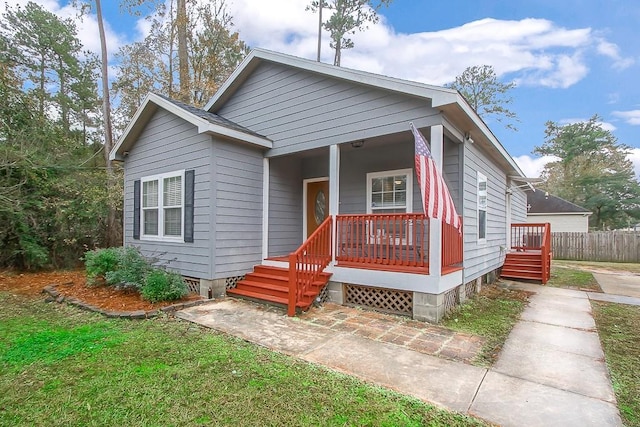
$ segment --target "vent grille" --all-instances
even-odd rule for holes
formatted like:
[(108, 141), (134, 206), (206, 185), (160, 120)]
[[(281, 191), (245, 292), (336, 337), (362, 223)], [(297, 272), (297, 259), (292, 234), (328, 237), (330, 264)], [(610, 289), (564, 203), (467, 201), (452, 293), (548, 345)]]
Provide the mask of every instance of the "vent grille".
[(407, 315), (411, 316), (413, 311), (413, 292), (402, 291), (345, 284), (345, 305), (358, 306), (369, 308), (393, 314)]
[(242, 276), (238, 276), (226, 278), (225, 281), (225, 287), (227, 290), (236, 288), (239, 281), (243, 280), (245, 276), (243, 274)]
[(194, 293), (199, 294), (200, 290), (200, 279), (196, 278), (186, 277), (183, 276), (184, 281), (190, 293)]
[(459, 298), (458, 287), (445, 291), (444, 296), (444, 310), (446, 314), (452, 311), (459, 303)]

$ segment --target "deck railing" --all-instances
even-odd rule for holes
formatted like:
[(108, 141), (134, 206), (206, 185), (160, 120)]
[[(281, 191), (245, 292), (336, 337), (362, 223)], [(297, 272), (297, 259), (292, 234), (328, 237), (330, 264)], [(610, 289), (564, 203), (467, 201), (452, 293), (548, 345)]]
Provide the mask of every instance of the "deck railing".
[(549, 223), (521, 223), (511, 225), (511, 249), (518, 251), (540, 251), (541, 256), (542, 284), (546, 283), (550, 278), (551, 260), (552, 256), (551, 249), (551, 228)]
[(385, 270), (428, 273), (429, 220), (424, 214), (370, 214), (336, 215), (337, 228), (336, 243), (336, 258), (338, 265)]
[[(463, 236), (461, 230), (459, 230), (452, 225), (442, 222), (442, 266), (443, 270), (448, 269), (453, 269), (462, 266), (463, 258)], [(462, 217), (460, 217), (460, 221), (462, 221)]]
[(289, 295), (288, 308), (287, 312), (289, 316), (294, 316), (296, 311), (297, 302), (302, 300), (304, 295), (311, 290), (312, 284), (319, 279), (320, 275), (331, 261), (332, 257), (332, 217), (328, 216), (323, 222), (297, 250), (289, 255)]

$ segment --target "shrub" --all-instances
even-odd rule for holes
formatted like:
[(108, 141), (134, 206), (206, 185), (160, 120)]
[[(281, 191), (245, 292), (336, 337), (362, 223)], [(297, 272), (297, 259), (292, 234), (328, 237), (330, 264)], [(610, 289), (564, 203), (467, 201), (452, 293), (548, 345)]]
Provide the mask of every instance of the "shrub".
[(106, 278), (107, 273), (115, 271), (118, 267), (120, 258), (119, 252), (120, 248), (108, 248), (104, 249), (99, 249), (86, 252), (84, 257), (88, 283), (94, 285), (97, 278)]
[(141, 254), (137, 248), (133, 247), (128, 247), (124, 248), (118, 248), (118, 259), (117, 268), (107, 272), (105, 278), (108, 284), (113, 285), (122, 284), (135, 287), (141, 289), (145, 281), (146, 276), (153, 268), (148, 260)]
[(183, 279), (179, 274), (159, 269), (154, 269), (148, 273), (141, 291), (142, 297), (150, 302), (167, 301), (180, 299), (188, 293), (187, 287)]

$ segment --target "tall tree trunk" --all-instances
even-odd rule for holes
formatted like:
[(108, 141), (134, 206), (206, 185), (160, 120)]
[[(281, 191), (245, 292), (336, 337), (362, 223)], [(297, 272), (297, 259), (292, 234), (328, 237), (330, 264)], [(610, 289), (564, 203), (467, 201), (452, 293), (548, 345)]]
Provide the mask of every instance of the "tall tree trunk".
[(336, 66), (340, 66), (341, 54), (341, 41), (340, 39), (335, 42), (336, 49), (335, 47), (334, 65)]
[(180, 98), (183, 102), (190, 103), (189, 73), (187, 42), (187, 25), (186, 0), (177, 0), (177, 23), (178, 45), (179, 72), (180, 84)]
[[(112, 163), (109, 157), (113, 144), (110, 102), (108, 72), (108, 58), (105, 33), (101, 7), (101, 0), (95, 0), (100, 39), (101, 51), (101, 57), (103, 96), (104, 136), (105, 134), (104, 151), (105, 161), (107, 176), (107, 191), (110, 195), (116, 183)], [(106, 242), (107, 246), (113, 246), (121, 244), (120, 238), (116, 224), (116, 215), (114, 203), (111, 196), (109, 197), (108, 208)]]

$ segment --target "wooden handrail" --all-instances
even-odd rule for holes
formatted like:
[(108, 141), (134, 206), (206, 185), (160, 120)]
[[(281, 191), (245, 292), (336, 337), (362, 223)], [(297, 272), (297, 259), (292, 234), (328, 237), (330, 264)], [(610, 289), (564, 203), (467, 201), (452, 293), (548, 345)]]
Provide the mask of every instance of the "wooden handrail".
[(549, 223), (545, 223), (544, 233), (542, 239), (541, 247), (542, 265), (542, 284), (546, 284), (550, 277), (550, 262), (551, 254), (550, 247), (551, 243), (550, 228), (551, 228)]
[(296, 311), (297, 302), (300, 301), (305, 293), (310, 290), (312, 284), (319, 279), (320, 275), (331, 261), (332, 257), (332, 217), (328, 216), (303, 244), (294, 252), (289, 255), (289, 293), (288, 308), (287, 312), (288, 316), (294, 316)]

